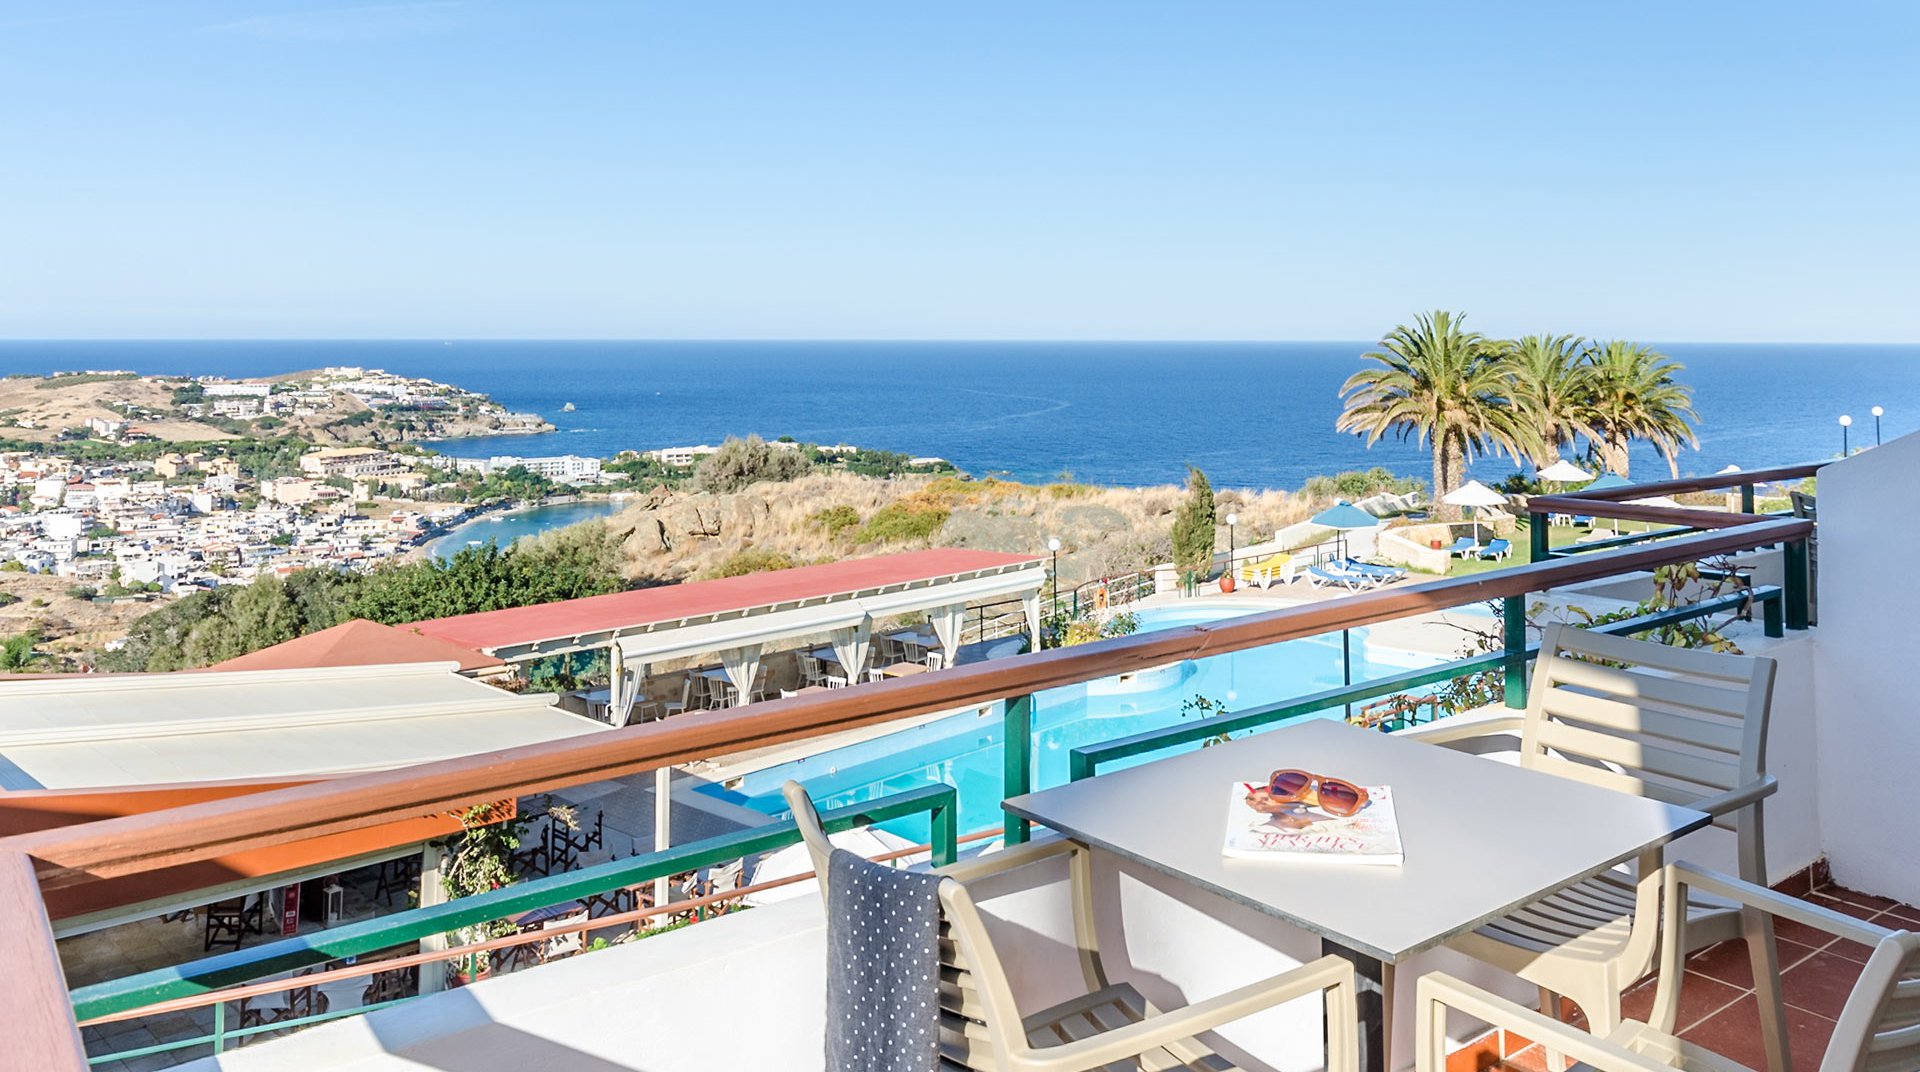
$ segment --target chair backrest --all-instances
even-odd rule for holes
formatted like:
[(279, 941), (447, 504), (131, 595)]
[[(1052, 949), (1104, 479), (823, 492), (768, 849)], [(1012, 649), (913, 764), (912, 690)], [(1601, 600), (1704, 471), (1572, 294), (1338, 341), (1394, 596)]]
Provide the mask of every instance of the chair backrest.
[(708, 700), (716, 706), (726, 706), (728, 682), (718, 677), (705, 677), (706, 689)]
[[(1003, 968), (994, 951), (985, 925), (966, 889), (951, 878), (939, 886), (942, 905), (940, 995), (942, 1068), (1006, 1068), (1014, 1054), (1025, 1054), (1031, 1049), (1020, 1026), (1021, 1019)], [(790, 779), (781, 788), (814, 866), (824, 904), (827, 900), (828, 863), (833, 847), (804, 788)]]
[(1902, 930), (1880, 940), (1841, 1012), (1820, 1066), (1821, 1072), (1890, 1072), (1920, 1068), (1920, 935)]
[[(1676, 648), (1552, 623), (1544, 630), (1522, 733), (1521, 765), (1596, 785), (1682, 806), (1762, 779), (1766, 768), (1766, 737), (1776, 665), (1770, 658)], [(1741, 878), (1764, 883), (1760, 807), (1758, 801), (1730, 817), (1716, 819), (1715, 825), (1738, 832)]]

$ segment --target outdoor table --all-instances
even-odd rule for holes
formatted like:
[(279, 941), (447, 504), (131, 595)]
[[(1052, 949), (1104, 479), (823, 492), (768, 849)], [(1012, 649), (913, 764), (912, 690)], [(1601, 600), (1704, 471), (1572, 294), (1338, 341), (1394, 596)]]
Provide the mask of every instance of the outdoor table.
[(879, 672), (887, 677), (897, 678), (927, 672), (929, 668), (923, 664), (907, 662), (894, 664), (884, 668)]
[[(1324, 951), (1353, 961), (1359, 978), (1363, 1069), (1383, 1072), (1394, 966), (1525, 905), (1638, 856), (1642, 867), (1657, 866), (1659, 847), (1710, 822), (1706, 814), (1335, 721), (1315, 719), (1004, 801), (1007, 812), (1317, 934)], [(1399, 866), (1227, 858), (1222, 852), (1230, 783), (1264, 781), (1271, 770), (1293, 768), (1391, 789), (1405, 857)]]

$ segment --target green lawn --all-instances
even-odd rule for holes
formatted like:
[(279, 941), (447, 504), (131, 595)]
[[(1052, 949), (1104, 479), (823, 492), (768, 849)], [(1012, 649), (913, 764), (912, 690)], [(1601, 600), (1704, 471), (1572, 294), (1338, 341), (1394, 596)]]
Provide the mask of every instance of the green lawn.
[[(1516, 531), (1509, 539), (1512, 545), (1512, 553), (1505, 560), (1455, 559), (1451, 560), (1447, 576), (1460, 576), (1480, 573), (1527, 563), (1530, 544), (1530, 518), (1518, 519)], [(1555, 525), (1549, 530), (1549, 544), (1556, 548), (1574, 544), (1589, 533), (1589, 529)], [(1613, 527), (1623, 534), (1652, 530), (1653, 526), (1638, 522), (1627, 522)], [(1490, 537), (1483, 528), (1483, 542)]]

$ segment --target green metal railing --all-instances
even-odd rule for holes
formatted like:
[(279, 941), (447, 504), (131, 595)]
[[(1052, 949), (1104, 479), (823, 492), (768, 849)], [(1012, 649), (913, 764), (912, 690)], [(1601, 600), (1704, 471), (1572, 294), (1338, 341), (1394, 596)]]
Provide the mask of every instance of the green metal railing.
[[(516, 915), (783, 848), (798, 843), (800, 834), (790, 821), (735, 832), (424, 907), (76, 989), (70, 994), (76, 1019), (83, 1022), (199, 995), (346, 958), (356, 957)], [(828, 833), (927, 814), (932, 861), (937, 866), (953, 862), (957, 854), (957, 792), (951, 785), (934, 784), (821, 814)], [(90, 1056), (91, 1065), (207, 1045), (221, 1053), (230, 1040), (354, 1015), (413, 998), (402, 999), (248, 1028), (226, 1028), (226, 1000), (212, 1004), (214, 1025), (212, 1033), (134, 1050)], [(317, 975), (287, 980), (289, 990), (322, 981)]]
[[(1502, 668), (1504, 697), (1508, 707), (1525, 707), (1525, 667), (1538, 653), (1538, 644), (1526, 644), (1524, 608), (1519, 597), (1504, 599), (1503, 644), (1501, 650), (1315, 693), (1073, 749), (1069, 756), (1069, 779), (1075, 781), (1095, 776), (1100, 765), (1219, 738), (1223, 734), (1262, 729), (1290, 720), (1431, 684)], [(1759, 603), (1763, 608), (1764, 629), (1769, 637), (1783, 636), (1780, 608), (1784, 593), (1776, 586), (1762, 587), (1595, 626), (1593, 631), (1619, 635), (1631, 635)], [(1014, 740), (1008, 737), (1009, 771), (1017, 764), (1011, 756)]]

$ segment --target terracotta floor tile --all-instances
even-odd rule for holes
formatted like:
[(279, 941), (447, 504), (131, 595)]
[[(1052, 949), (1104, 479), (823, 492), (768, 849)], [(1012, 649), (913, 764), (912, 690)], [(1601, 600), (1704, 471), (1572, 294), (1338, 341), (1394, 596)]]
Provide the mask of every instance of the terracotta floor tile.
[(1865, 964), (1872, 953), (1872, 947), (1845, 939), (1837, 939), (1823, 951), (1836, 954), (1859, 964)]
[[(1760, 1041), (1758, 1006), (1755, 997), (1749, 996), (1681, 1033), (1682, 1038), (1755, 1069), (1765, 1068), (1765, 1060)], [(1818, 1069), (1835, 1021), (1809, 1011), (1789, 1006), (1785, 1011), (1789, 1051), (1794, 1068)]]
[(1536, 1044), (1506, 1059), (1500, 1067), (1515, 1072), (1548, 1072), (1545, 1051)]
[(1860, 892), (1836, 885), (1828, 885), (1817, 891), (1822, 895), (1829, 896), (1853, 904), (1872, 908), (1877, 911), (1884, 911), (1900, 903), (1890, 898)]
[[(1775, 939), (1789, 941), (1815, 948), (1824, 948), (1835, 940), (1833, 935), (1825, 931), (1805, 925), (1793, 920), (1775, 918), (1774, 923)], [(1808, 900), (1817, 902), (1818, 898), (1808, 898)]]
[(1782, 972), (1782, 990), (1784, 998), (1789, 1004), (1828, 1017), (1837, 1018), (1861, 973), (1862, 965), (1833, 952), (1822, 952)]
[(1897, 904), (1875, 920), (1878, 924), (1896, 929), (1920, 930), (1920, 909), (1904, 904)]
[(1486, 1072), (1499, 1066), (1501, 1062), (1500, 1045), (1497, 1032), (1490, 1032), (1448, 1054), (1444, 1072)]
[[(1743, 940), (1733, 940), (1715, 945), (1694, 954), (1687, 962), (1687, 970), (1744, 989), (1751, 989), (1753, 984), (1749, 953)], [(1782, 970), (1801, 961), (1817, 952), (1814, 947), (1776, 937), (1776, 958)]]
[[(1684, 1030), (1748, 993), (1745, 989), (1689, 971), (1683, 974), (1680, 990), (1680, 1003), (1676, 1024)], [(1656, 989), (1653, 984), (1643, 984), (1623, 994), (1621, 1004), (1624, 1018), (1647, 1021), (1653, 1005)]]
[(1796, 897), (1803, 897), (1812, 892), (1813, 882), (1811, 868), (1806, 868), (1787, 877), (1772, 887), (1775, 891)]
[(1822, 891), (1809, 896), (1805, 900), (1862, 920), (1871, 920), (1896, 902), (1887, 901), (1879, 906), (1871, 906), (1829, 895)]

